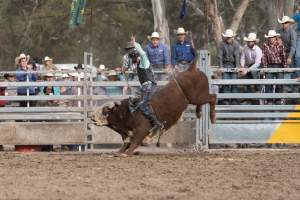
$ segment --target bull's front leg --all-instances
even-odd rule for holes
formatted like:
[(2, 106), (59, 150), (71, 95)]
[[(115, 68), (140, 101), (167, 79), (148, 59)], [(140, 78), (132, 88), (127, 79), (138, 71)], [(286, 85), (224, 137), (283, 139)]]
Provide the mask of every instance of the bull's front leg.
[(196, 108), (196, 116), (199, 120), (201, 118), (202, 112), (202, 105), (197, 105)]
[(130, 134), (124, 133), (125, 134), (121, 134), (122, 139), (123, 143), (122, 147), (121, 147), (117, 153), (117, 154), (121, 154), (123, 153), (129, 148), (130, 144)]

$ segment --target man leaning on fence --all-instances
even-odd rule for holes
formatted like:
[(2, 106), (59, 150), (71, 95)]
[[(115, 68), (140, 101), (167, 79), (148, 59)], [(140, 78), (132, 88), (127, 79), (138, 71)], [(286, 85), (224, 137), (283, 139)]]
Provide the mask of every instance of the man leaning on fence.
[[(15, 59), (18, 64), (18, 68), (16, 73), (16, 77), (17, 81), (22, 82), (35, 82), (36, 80), (37, 79), (35, 74), (29, 73), (27, 73), (31, 70), (29, 64), (28, 66), (29, 57), (24, 54), (20, 54), (20, 56), (19, 56)], [(18, 96), (25, 96), (29, 95), (32, 96), (36, 94), (35, 87), (18, 87), (17, 92)], [(20, 107), (27, 107), (27, 101), (20, 101)], [(35, 106), (36, 105), (36, 101), (29, 101), (28, 105), (31, 107)]]
[[(222, 78), (225, 79), (235, 79), (237, 78), (236, 67), (237, 69), (240, 65), (240, 46), (236, 40), (234, 38), (235, 35), (231, 29), (227, 29), (222, 35), (224, 40), (220, 43), (218, 51), (219, 65), (219, 66), (222, 72), (223, 70), (223, 74)], [(230, 86), (226, 85), (228, 86), (223, 86), (223, 93), (237, 93), (238, 91), (237, 87), (235, 86)], [(232, 104), (237, 104), (237, 101), (233, 99)], [(223, 104), (229, 104), (229, 101), (223, 101)], [(233, 69), (233, 71), (229, 70)]]
[[(242, 50), (240, 62), (242, 67), (239, 73), (242, 77), (242, 78), (251, 79), (259, 79), (259, 71), (256, 70), (261, 67), (262, 52), (261, 48), (257, 45), (258, 41), (257, 36), (255, 33), (249, 33), (247, 37), (244, 37), (244, 41), (247, 42), (247, 43)], [(255, 86), (249, 86), (247, 91), (254, 93), (259, 91), (261, 87)]]
[(172, 45), (172, 53), (171, 51), (172, 57), (171, 59), (172, 65), (177, 71), (181, 71), (186, 70), (195, 58), (195, 51), (192, 45), (186, 38), (186, 31), (182, 27), (177, 29), (177, 41), (176, 43)]
[[(285, 49), (285, 48), (278, 38), (281, 35), (274, 30), (270, 30), (267, 35), (264, 36), (267, 38), (267, 41), (263, 44), (262, 49), (263, 53), (262, 64), (263, 68), (288, 68), (287, 59), (287, 55)], [(282, 86), (274, 87), (276, 86), (271, 85), (267, 85), (266, 88), (266, 93), (272, 93), (279, 92), (279, 93), (283, 92), (283, 90)], [(283, 79), (284, 76), (282, 72), (276, 73), (269, 72), (271, 73), (266, 73), (266, 78), (269, 79)], [(285, 102), (278, 100), (277, 99), (276, 104), (282, 104)], [(269, 101), (268, 104), (272, 104), (272, 101)]]
[[(162, 71), (167, 70), (169, 69), (171, 65), (169, 53), (168, 49), (165, 45), (160, 42), (160, 37), (158, 32), (153, 32), (150, 39), (151, 39), (151, 43), (150, 43), (146, 46), (145, 51), (147, 55), (150, 62), (151, 66), (153, 69), (153, 70)], [(166, 76), (162, 74), (157, 74), (157, 80), (166, 80)]]
[[(297, 39), (297, 35), (295, 31), (291, 26), (295, 21), (294, 20), (287, 16), (283, 16), (283, 18), (278, 20), (282, 27), (278, 31), (279, 34), (280, 32), (282, 42), (285, 48), (286, 53), (287, 57), (287, 63), (290, 67), (294, 67), (295, 63), (296, 45)], [(291, 72), (284, 72), (284, 78), (287, 79), (296, 78), (297, 76), (297, 72), (293, 73)], [(298, 87), (292, 86), (283, 86), (284, 90), (287, 91), (292, 92), (290, 91), (298, 92)]]

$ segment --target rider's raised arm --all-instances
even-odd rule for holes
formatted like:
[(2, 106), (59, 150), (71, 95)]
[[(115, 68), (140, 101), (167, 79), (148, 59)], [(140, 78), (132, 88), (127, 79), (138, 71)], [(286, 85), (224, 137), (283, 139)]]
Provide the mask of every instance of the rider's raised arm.
[(150, 62), (145, 51), (144, 51), (139, 43), (135, 42), (134, 45), (140, 56), (140, 66), (138, 67), (143, 68), (149, 68), (150, 66)]

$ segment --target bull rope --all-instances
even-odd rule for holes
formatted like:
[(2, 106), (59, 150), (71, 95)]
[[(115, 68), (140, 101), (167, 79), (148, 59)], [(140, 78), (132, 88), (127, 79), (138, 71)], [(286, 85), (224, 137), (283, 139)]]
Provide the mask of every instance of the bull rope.
[(174, 71), (172, 74), (172, 77), (178, 89), (184, 98), (184, 99), (187, 105), (188, 103), (189, 105), (189, 100), (188, 99), (184, 93), (178, 81), (175, 76)]

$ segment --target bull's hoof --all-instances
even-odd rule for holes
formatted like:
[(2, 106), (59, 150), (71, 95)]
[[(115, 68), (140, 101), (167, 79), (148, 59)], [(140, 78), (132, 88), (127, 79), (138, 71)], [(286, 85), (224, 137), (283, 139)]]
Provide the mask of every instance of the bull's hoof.
[(124, 158), (130, 156), (125, 153), (121, 153), (115, 152), (117, 153), (113, 153), (114, 158), (115, 157)]

